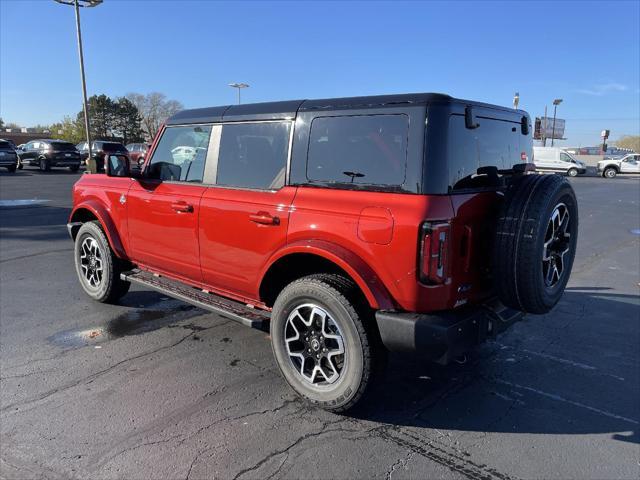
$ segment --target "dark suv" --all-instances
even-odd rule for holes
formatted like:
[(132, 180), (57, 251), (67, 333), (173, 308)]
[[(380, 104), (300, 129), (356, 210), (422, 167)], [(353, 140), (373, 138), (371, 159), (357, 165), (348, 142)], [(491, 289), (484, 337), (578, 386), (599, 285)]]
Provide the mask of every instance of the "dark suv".
[(8, 168), (6, 169), (11, 173), (15, 172), (18, 166), (18, 157), (15, 148), (11, 142), (6, 140), (0, 139), (0, 167)]
[(299, 395), (316, 405), (335, 411), (346, 410), (359, 400), (384, 361), (386, 351), (417, 351), (444, 365), (488, 337), (496, 335), (527, 313), (540, 314), (550, 311), (562, 296), (572, 268), (578, 232), (577, 200), (568, 181), (557, 175), (533, 175), (531, 123), (527, 112), (436, 94), (400, 95), (248, 104), (181, 111), (169, 119), (159, 132), (141, 171), (132, 169), (127, 155), (108, 155), (105, 175), (83, 175), (74, 187), (73, 208), (68, 227), (75, 244), (75, 266), (80, 283), (88, 295), (99, 302), (115, 301), (127, 292), (131, 283), (154, 289), (254, 327), (269, 328), (274, 355), (285, 379)]
[(80, 167), (80, 155), (76, 148), (72, 143), (63, 140), (41, 139), (39, 140), (33, 140), (23, 145), (17, 152), (22, 166), (38, 166), (42, 172), (50, 171), (51, 167), (66, 167), (73, 172), (77, 172)]
[[(98, 172), (104, 172), (104, 160), (106, 155), (116, 153), (128, 155), (128, 151), (122, 143), (113, 141), (100, 140), (92, 141), (92, 156), (95, 161)], [(82, 142), (76, 146), (80, 153), (83, 162), (87, 162), (88, 154), (87, 142)]]

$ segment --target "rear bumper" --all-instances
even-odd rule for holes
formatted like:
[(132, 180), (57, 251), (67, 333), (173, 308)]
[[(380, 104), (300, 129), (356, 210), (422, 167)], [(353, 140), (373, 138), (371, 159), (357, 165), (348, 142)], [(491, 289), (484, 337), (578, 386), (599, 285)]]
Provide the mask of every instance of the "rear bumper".
[(376, 321), (385, 347), (391, 351), (408, 352), (418, 352), (439, 363), (445, 364), (482, 342), (487, 338), (495, 336), (523, 318), (525, 313), (505, 307), (499, 302), (495, 301), (476, 307), (468, 307), (457, 310), (427, 314), (385, 311), (376, 311)]

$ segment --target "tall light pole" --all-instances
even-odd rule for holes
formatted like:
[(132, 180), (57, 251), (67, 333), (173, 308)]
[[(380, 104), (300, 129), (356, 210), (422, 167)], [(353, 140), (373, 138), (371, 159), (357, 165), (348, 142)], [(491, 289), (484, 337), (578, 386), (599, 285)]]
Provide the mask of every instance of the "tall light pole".
[(241, 89), (250, 87), (249, 86), (249, 85), (245, 83), (230, 83), (229, 86), (237, 89), (238, 100), (238, 104), (241, 104)]
[(96, 173), (96, 166), (92, 157), (90, 131), (89, 124), (89, 116), (84, 65), (83, 50), (81, 32), (79, 7), (95, 7), (102, 3), (103, 0), (53, 0), (59, 3), (66, 5), (73, 5), (75, 9), (75, 13), (77, 33), (77, 39), (79, 56), (81, 79), (83, 95), (83, 105), (85, 129), (88, 153), (87, 164), (91, 173)]
[(554, 144), (555, 130), (556, 115), (557, 107), (564, 100), (560, 99), (556, 99), (553, 101), (554, 109), (554, 114), (552, 128), (552, 141), (551, 146), (553, 147)]

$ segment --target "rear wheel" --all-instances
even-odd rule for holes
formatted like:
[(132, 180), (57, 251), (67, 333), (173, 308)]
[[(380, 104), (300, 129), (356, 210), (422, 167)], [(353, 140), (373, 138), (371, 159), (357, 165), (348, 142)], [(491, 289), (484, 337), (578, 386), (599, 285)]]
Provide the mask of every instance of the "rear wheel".
[(360, 399), (371, 382), (386, 354), (381, 345), (372, 324), (367, 321), (367, 309), (357, 301), (356, 288), (353, 282), (339, 275), (327, 274), (316, 274), (296, 280), (283, 289), (274, 305), (271, 320), (272, 347), (278, 366), (290, 386), (307, 401), (322, 408), (333, 411), (344, 411), (354, 406)]
[(569, 177), (576, 177), (578, 174), (578, 170), (575, 168), (570, 168), (567, 173)]
[(114, 254), (100, 225), (96, 220), (82, 224), (76, 236), (74, 254), (76, 270), (80, 283), (84, 290), (92, 299), (105, 303), (114, 302), (128, 292), (131, 283), (120, 280), (120, 274), (124, 269), (124, 263)]
[(559, 175), (539, 176), (527, 175), (513, 182), (507, 190), (498, 223), (493, 255), (495, 284), (499, 297), (505, 305), (530, 313), (543, 314), (551, 310), (562, 296), (571, 272), (576, 250), (578, 229), (578, 212), (575, 194), (569, 182)]
[(42, 157), (39, 161), (39, 165), (40, 171), (44, 172), (48, 172), (51, 169), (49, 161), (46, 158)]
[(617, 175), (617, 171), (615, 168), (611, 167), (604, 169), (604, 171), (603, 176), (607, 178), (613, 178)]
[(17, 165), (11, 165), (13, 166), (8, 166), (7, 168), (8, 172), (13, 173), (15, 172), (17, 167), (15, 166)]

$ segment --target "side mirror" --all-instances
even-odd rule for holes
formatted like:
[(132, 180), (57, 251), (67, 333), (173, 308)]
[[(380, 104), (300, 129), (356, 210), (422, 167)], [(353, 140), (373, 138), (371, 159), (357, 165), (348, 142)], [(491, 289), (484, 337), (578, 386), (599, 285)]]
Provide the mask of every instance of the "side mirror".
[(130, 161), (128, 156), (120, 154), (110, 154), (105, 157), (105, 172), (107, 176), (112, 177), (131, 177), (130, 165)]
[(481, 125), (475, 121), (475, 115), (474, 115), (472, 107), (468, 106), (465, 109), (465, 127), (468, 129), (473, 129), (477, 128)]

